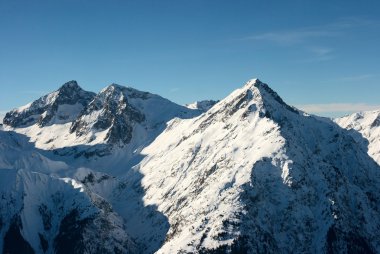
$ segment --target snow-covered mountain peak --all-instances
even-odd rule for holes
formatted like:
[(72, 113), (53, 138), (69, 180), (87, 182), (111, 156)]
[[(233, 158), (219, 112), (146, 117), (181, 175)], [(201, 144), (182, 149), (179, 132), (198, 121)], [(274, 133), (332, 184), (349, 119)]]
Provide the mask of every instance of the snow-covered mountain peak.
[(249, 114), (257, 111), (261, 117), (267, 116), (265, 117), (271, 118), (277, 122), (281, 120), (286, 114), (299, 114), (300, 111), (286, 104), (277, 93), (266, 84), (257, 79), (253, 79), (249, 81), (242, 87), (234, 91), (224, 99), (219, 102), (206, 113), (210, 114), (219, 113), (230, 115), (230, 116), (236, 112), (242, 111), (242, 118), (246, 118)]
[[(176, 117), (184, 118), (188, 118), (199, 114), (200, 112), (178, 105), (160, 96), (138, 90), (130, 87), (126, 87), (115, 84), (111, 84), (102, 90), (85, 109), (77, 120), (71, 125), (70, 132), (75, 132), (77, 136), (90, 135), (93, 133), (105, 132), (105, 140), (110, 143), (116, 143), (129, 144), (135, 131), (137, 136), (141, 136), (139, 140), (150, 140), (151, 137), (158, 134), (158, 130), (162, 131), (165, 126), (166, 122)], [(149, 134), (144, 132), (149, 131)]]
[(126, 88), (126, 87), (113, 83), (103, 88), (99, 93), (100, 94), (105, 94), (112, 93), (116, 92), (121, 91), (125, 88)]
[(261, 83), (261, 81), (257, 78), (253, 78), (249, 80), (248, 80), (243, 87), (245, 87), (249, 88), (256, 85), (256, 83), (259, 83), (257, 82)]
[(65, 123), (73, 121), (79, 114), (82, 109), (94, 98), (95, 94), (84, 90), (80, 88), (76, 81), (70, 81), (61, 86), (59, 89), (41, 97), (35, 101), (23, 106), (8, 112), (4, 118), (4, 124), (15, 128), (26, 127), (36, 124), (42, 127), (49, 125)]
[(352, 129), (354, 129), (358, 131), (362, 131), (367, 128), (369, 129), (373, 128), (380, 127), (380, 110), (373, 110), (375, 111), (370, 111), (360, 112), (349, 115), (339, 118), (335, 120), (338, 124), (345, 128)]
[[(158, 253), (305, 253), (312, 251), (318, 253), (345, 253), (349, 252), (364, 253), (371, 249), (378, 250), (379, 241), (376, 236), (380, 223), (379, 216), (378, 189), (380, 185), (379, 168), (345, 131), (330, 120), (304, 114), (288, 105), (265, 83), (257, 80), (249, 82), (197, 118), (181, 121), (175, 121), (150, 145), (141, 152), (146, 156), (138, 166), (144, 177), (141, 184), (146, 191), (144, 201), (150, 205), (156, 205), (168, 218), (170, 226), (166, 241)], [(356, 202), (361, 203), (360, 207), (351, 208)]]
[(125, 92), (127, 88), (114, 84), (112, 84), (103, 89), (85, 109), (72, 125), (70, 129), (71, 132), (76, 132), (77, 136), (87, 135), (91, 132), (107, 131), (106, 140), (112, 142), (121, 141), (124, 143), (128, 143), (131, 138), (131, 134), (134, 123), (142, 123), (145, 119), (144, 114), (139, 111), (129, 102), (127, 94)]
[(274, 92), (267, 84), (263, 82), (259, 79), (258, 78), (255, 78), (248, 80), (241, 89), (254, 89), (254, 87), (264, 89), (268, 91)]
[(229, 101), (230, 100), (235, 100), (236, 98), (240, 98), (246, 96), (248, 100), (253, 100), (257, 102), (264, 102), (264, 100), (268, 101), (269, 100), (275, 100), (282, 104), (285, 104), (278, 94), (273, 90), (266, 84), (262, 82), (258, 79), (252, 79), (247, 82), (246, 82), (244, 86), (234, 91), (228, 96), (223, 100), (225, 100)]
[[(352, 131), (351, 132), (353, 138), (363, 145), (363, 149), (368, 149), (368, 153), (380, 166), (380, 110), (376, 110), (370, 111), (356, 113), (343, 117), (335, 119), (335, 122), (342, 127)], [(361, 135), (357, 135), (359, 132)], [(366, 139), (364, 139), (360, 136), (362, 136)]]
[(141, 91), (131, 87), (119, 85), (114, 83), (111, 84), (104, 88), (99, 92), (98, 97), (103, 98), (111, 98), (114, 100), (119, 100), (124, 97), (131, 99), (138, 98), (143, 99), (147, 99), (153, 97), (158, 97), (162, 98), (160, 96), (149, 93), (150, 92)]
[(75, 90), (82, 90), (82, 88), (78, 85), (77, 81), (73, 80), (69, 81), (62, 85), (58, 90), (66, 90), (70, 89)]
[(271, 106), (276, 106), (273, 103), (278, 104), (277, 106), (285, 107), (286, 109), (291, 111), (295, 111), (295, 109), (285, 103), (279, 95), (270, 87), (265, 83), (262, 82), (258, 79), (254, 79), (247, 83), (251, 84), (250, 88), (254, 90), (256, 89), (260, 95), (261, 98), (265, 104), (272, 104)]
[(125, 107), (125, 104), (128, 104), (128, 99), (125, 93), (126, 87), (115, 84), (112, 84), (104, 88), (98, 93), (94, 99), (88, 106), (85, 111), (92, 110), (97, 110), (100, 108), (107, 106), (107, 104), (113, 104), (111, 107), (111, 105), (107, 108), (113, 107), (117, 107), (121, 108)]
[(211, 108), (217, 103), (220, 101), (210, 100), (203, 100), (201, 101), (196, 101), (192, 103), (184, 105), (188, 108), (190, 109), (194, 109), (202, 111), (200, 112), (205, 112), (209, 110)]
[[(166, 126), (167, 122), (174, 118), (190, 118), (203, 113), (198, 110), (193, 110), (176, 104), (160, 96), (132, 88), (111, 83), (97, 94), (85, 91), (74, 81), (69, 81), (53, 92), (44, 96), (32, 103), (8, 113), (4, 122), (6, 128), (28, 136), (33, 143), (39, 148), (46, 149), (57, 149), (85, 145), (77, 150), (63, 149), (61, 153), (89, 156), (93, 156), (95, 150), (103, 156), (111, 147), (104, 144), (118, 144), (124, 147), (128, 144), (130, 155), (141, 146), (152, 141)], [(91, 145), (101, 145), (102, 149), (92, 149)]]
[(86, 91), (81, 88), (76, 81), (73, 80), (66, 83), (61, 86), (57, 91), (52, 94), (56, 95), (53, 98), (53, 103), (64, 104), (74, 104), (78, 103), (82, 105), (82, 106), (86, 106), (94, 97), (96, 93)]

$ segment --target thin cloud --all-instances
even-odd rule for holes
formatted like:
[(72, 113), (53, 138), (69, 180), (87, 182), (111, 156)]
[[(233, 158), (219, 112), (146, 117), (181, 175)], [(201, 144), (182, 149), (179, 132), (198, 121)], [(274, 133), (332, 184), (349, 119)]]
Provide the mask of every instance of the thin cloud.
[(333, 51), (333, 49), (324, 47), (312, 47), (311, 46), (310, 51), (319, 56), (325, 56), (331, 54)]
[(329, 103), (325, 104), (307, 104), (297, 105), (296, 107), (308, 113), (323, 113), (342, 112), (353, 112), (368, 111), (380, 109), (380, 104), (375, 105), (377, 104), (357, 103)]
[(333, 54), (334, 50), (332, 48), (320, 47), (312, 47), (308, 48), (308, 50), (312, 55), (310, 58), (299, 61), (299, 62), (304, 63), (317, 62), (328, 61), (334, 59), (335, 57)]
[(20, 91), (20, 93), (26, 94), (39, 95), (43, 95), (48, 93), (45, 91), (28, 90), (23, 90), (25, 91)]
[(332, 31), (328, 31), (318, 30), (314, 28), (306, 28), (300, 30), (286, 31), (270, 32), (251, 36), (244, 38), (247, 40), (262, 40), (267, 41), (274, 42), (281, 45), (291, 45), (303, 42), (310, 39), (324, 37), (329, 37), (338, 36), (337, 32)]
[(338, 78), (337, 81), (352, 82), (357, 81), (361, 81), (376, 77), (376, 75), (372, 74), (362, 74), (360, 75), (348, 76), (346, 77)]
[(302, 27), (293, 30), (271, 31), (259, 34), (248, 36), (241, 39), (245, 40), (264, 41), (272, 42), (276, 43), (280, 45), (287, 46), (304, 43), (313, 39), (321, 38), (336, 37), (340, 36), (346, 33), (351, 29), (366, 27), (378, 27), (380, 23), (379, 21), (370, 20), (362, 17), (348, 17), (346, 18), (342, 18), (334, 22), (325, 24), (320, 26), (316, 26)]
[(172, 88), (169, 90), (172, 94), (173, 93), (180, 91), (180, 88), (176, 87)]
[(326, 25), (332, 29), (348, 29), (362, 27), (376, 27), (380, 25), (380, 23), (378, 20), (374, 20), (363, 17), (344, 17), (346, 18), (341, 18), (335, 22), (331, 23), (331, 24)]
[(263, 33), (255, 34), (244, 37), (239, 40), (248, 41), (259, 43), (261, 42), (271, 43), (281, 47), (298, 47), (298, 49), (309, 51), (300, 59), (294, 59), (294, 61), (301, 63), (313, 63), (329, 61), (336, 58), (336, 56), (333, 49), (320, 46), (312, 47), (315, 42), (323, 42), (325, 43), (334, 39), (341, 38), (349, 34), (351, 34), (364, 28), (378, 29), (380, 26), (380, 22), (376, 20), (371, 20), (364, 17), (348, 17), (344, 18), (341, 18), (335, 21), (318, 26), (309, 26), (288, 30), (267, 31)]

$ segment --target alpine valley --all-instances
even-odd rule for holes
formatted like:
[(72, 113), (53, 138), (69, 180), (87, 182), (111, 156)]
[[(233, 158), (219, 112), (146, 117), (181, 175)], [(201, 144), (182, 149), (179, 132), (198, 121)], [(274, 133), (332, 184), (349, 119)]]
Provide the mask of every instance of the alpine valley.
[(6, 114), (0, 130), (0, 248), (3, 253), (246, 253), (380, 253), (380, 111), (359, 113), (334, 120), (310, 115), (288, 105), (266, 84), (254, 78), (220, 101), (204, 101), (181, 106), (157, 95), (114, 84), (109, 85), (97, 94), (83, 90), (75, 81), (68, 82), (55, 91)]

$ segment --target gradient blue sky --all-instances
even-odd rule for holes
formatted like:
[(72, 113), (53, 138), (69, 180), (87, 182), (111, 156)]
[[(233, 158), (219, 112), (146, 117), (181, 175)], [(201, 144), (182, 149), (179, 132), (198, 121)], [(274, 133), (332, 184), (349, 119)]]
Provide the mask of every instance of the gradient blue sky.
[(112, 82), (159, 94), (180, 104), (202, 99), (220, 99), (245, 83), (248, 79), (256, 77), (267, 83), (282, 96), (287, 103), (299, 106), (320, 115), (340, 115), (353, 111), (380, 108), (380, 0), (312, 1), (308, 0), (286, 1), (196, 0), (156, 1), (55, 0), (41, 1), (0, 0), (0, 111), (3, 112), (27, 103), (50, 91), (55, 90), (65, 82), (74, 79), (85, 89), (97, 92)]

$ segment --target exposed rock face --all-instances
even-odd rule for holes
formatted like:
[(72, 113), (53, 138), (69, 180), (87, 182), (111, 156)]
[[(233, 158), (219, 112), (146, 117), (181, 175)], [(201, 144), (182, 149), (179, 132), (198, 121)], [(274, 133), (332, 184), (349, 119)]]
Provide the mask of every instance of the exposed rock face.
[[(86, 108), (72, 125), (70, 129), (71, 132), (76, 132), (77, 136), (89, 133), (93, 127), (97, 131), (109, 130), (106, 136), (106, 140), (112, 143), (119, 141), (128, 144), (132, 137), (133, 125), (136, 123), (142, 123), (145, 119), (145, 115), (137, 110), (128, 102), (128, 98), (125, 94), (126, 88), (113, 84), (108, 87), (98, 94), (90, 104)], [(145, 94), (141, 94), (140, 98), (145, 99), (149, 95)], [(97, 118), (91, 119), (91, 115), (96, 115)]]
[(3, 119), (3, 123), (9, 126), (17, 128), (18, 127), (26, 127), (37, 124), (41, 127), (53, 124), (70, 122), (77, 117), (82, 109), (93, 99), (95, 95), (94, 93), (85, 91), (79, 87), (76, 81), (70, 81), (61, 86), (58, 90), (46, 95), (31, 103), (22, 107), (13, 110), (7, 113)]
[(17, 216), (13, 218), (10, 226), (4, 237), (3, 249), (2, 253), (23, 253), (30, 254), (35, 253), (33, 249), (30, 245), (23, 237), (21, 234), (22, 227), (21, 223), (21, 219)]
[(173, 103), (159, 96), (146, 92), (142, 92), (132, 88), (112, 84), (101, 91), (87, 107), (82, 112), (76, 121), (74, 121), (70, 129), (71, 133), (75, 132), (77, 136), (81, 136), (99, 132), (106, 131), (105, 140), (109, 143), (129, 144), (133, 137), (133, 133), (140, 136), (141, 131), (148, 132), (143, 134), (143, 141), (147, 143), (146, 137), (154, 136), (157, 133), (161, 132), (166, 126), (166, 122), (176, 117), (185, 118), (192, 117), (200, 113), (195, 110), (191, 110)]

